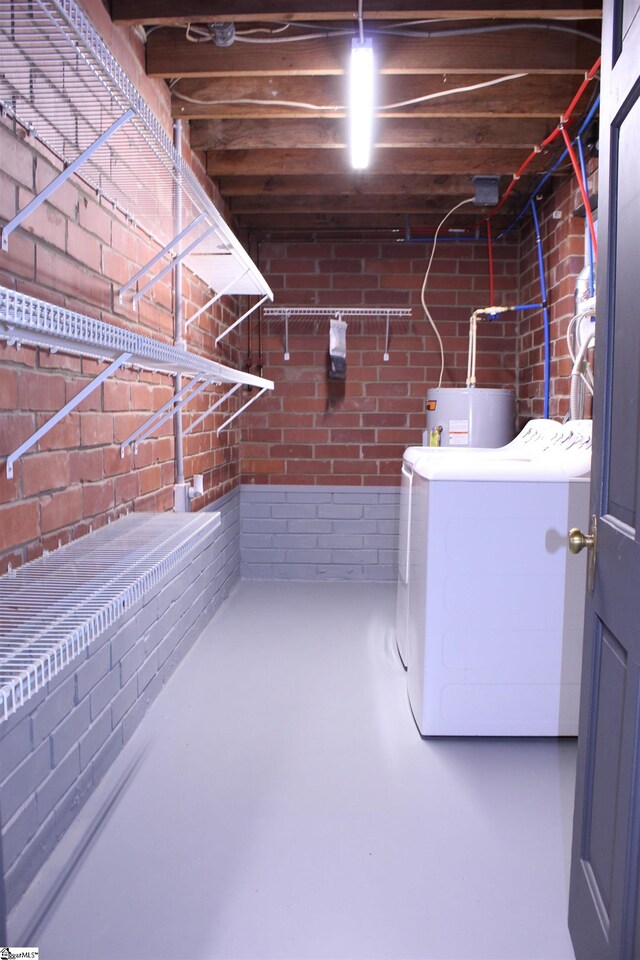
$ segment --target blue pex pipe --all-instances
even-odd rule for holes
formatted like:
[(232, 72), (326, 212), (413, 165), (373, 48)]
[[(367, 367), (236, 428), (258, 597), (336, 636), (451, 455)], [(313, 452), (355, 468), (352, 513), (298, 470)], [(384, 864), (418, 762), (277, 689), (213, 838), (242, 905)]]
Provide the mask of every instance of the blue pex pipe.
[(535, 229), (542, 300), (544, 327), (544, 410), (543, 415), (545, 419), (549, 417), (550, 367), (550, 344), (549, 313), (542, 246), (539, 223), (535, 201), (532, 196), (530, 203)]
[[(532, 197), (535, 197), (567, 156), (568, 152), (565, 148), (554, 164), (541, 179), (532, 192)], [(600, 101), (600, 96), (598, 95), (584, 119), (578, 131), (578, 138), (585, 131), (598, 109)], [(530, 201), (527, 202), (521, 211), (509, 225), (496, 239), (500, 240), (505, 238), (522, 218), (530, 205)]]
[[(514, 311), (519, 311), (539, 309), (543, 307), (543, 303), (533, 303), (529, 304), (519, 305), (509, 307), (508, 310), (509, 312)], [(492, 314), (488, 314), (489, 319), (494, 319), (498, 317), (502, 317), (502, 312), (500, 313)]]
[[(595, 293), (594, 270), (594, 257), (593, 242), (590, 228), (587, 232), (587, 238), (589, 265), (590, 272), (589, 295), (591, 296)], [(582, 143), (581, 134), (579, 133), (576, 139), (578, 150), (579, 160), (582, 177), (585, 189), (585, 193), (588, 192), (587, 187), (587, 177), (584, 151)], [(585, 217), (588, 215), (585, 210)]]

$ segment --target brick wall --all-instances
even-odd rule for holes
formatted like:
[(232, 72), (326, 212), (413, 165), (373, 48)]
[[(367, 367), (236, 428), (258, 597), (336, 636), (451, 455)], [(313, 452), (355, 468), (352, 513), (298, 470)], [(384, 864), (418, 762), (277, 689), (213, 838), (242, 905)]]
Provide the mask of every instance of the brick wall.
[[(136, 455), (129, 448), (121, 459), (119, 444), (173, 393), (173, 378), (125, 369), (86, 399), (18, 463), (11, 481), (0, 468), (0, 573), (82, 534), (131, 509), (161, 511), (172, 508), (175, 465), (172, 421), (167, 422), (155, 437), (142, 443)], [(0, 284), (167, 341), (173, 338), (173, 274), (153, 286), (136, 309), (126, 297), (121, 305), (116, 294), (121, 284), (159, 248), (77, 178), (69, 180), (10, 236), (8, 252), (0, 252)], [(104, 367), (98, 362), (42, 349), (9, 347), (0, 341), (0, 459), (14, 450)], [(9, 220), (61, 169), (58, 161), (6, 118), (0, 120), (0, 217)], [(185, 475), (205, 474), (205, 497), (195, 503), (201, 507), (233, 488), (239, 475), (239, 424), (217, 439), (211, 428), (222, 421), (222, 411), (213, 415), (184, 440)], [(87, 13), (170, 134), (171, 126), (167, 85), (149, 80), (144, 74), (144, 48), (133, 31), (114, 28), (100, 0), (86, 0)], [(224, 299), (212, 316), (210, 310), (189, 327), (188, 348), (236, 367), (238, 360), (237, 339), (230, 338), (218, 352), (213, 340), (246, 306), (243, 300)], [(205, 284), (184, 270), (184, 310), (187, 317), (210, 297)], [(185, 423), (212, 404), (220, 390), (205, 391), (189, 408)], [(199, 176), (203, 177), (201, 164), (185, 144), (185, 153)], [(241, 401), (233, 397), (231, 411)]]
[[(583, 206), (575, 178), (571, 176), (538, 206), (538, 212), (547, 286), (550, 318), (551, 372), (549, 414), (552, 419), (561, 419), (568, 413), (571, 363), (566, 342), (567, 325), (574, 314), (574, 294), (576, 278), (585, 263), (585, 217), (573, 214)], [(544, 329), (542, 311), (523, 314), (519, 320), (517, 346), (519, 415), (522, 421), (532, 417), (541, 417), (543, 412), (544, 356)], [(521, 302), (540, 302), (540, 283), (535, 238), (531, 214), (525, 216), (521, 236)], [(597, 172), (593, 162), (590, 166), (590, 194), (597, 192)]]
[[(259, 266), (275, 292), (277, 306), (396, 306), (413, 308), (411, 320), (391, 320), (390, 360), (384, 363), (385, 321), (378, 319), (350, 319), (347, 336), (347, 382), (328, 381), (328, 320), (291, 319), (289, 337), (290, 361), (284, 362), (284, 324), (277, 318), (263, 323), (263, 374), (276, 382), (276, 391), (244, 415), (241, 446), (242, 480), (246, 483), (299, 484), (396, 485), (402, 449), (422, 441), (425, 391), (438, 383), (440, 359), (436, 340), (420, 305), (420, 290), (431, 247), (427, 244), (376, 242), (332, 243), (264, 243), (260, 245)], [(486, 243), (443, 243), (436, 250), (426, 298), (445, 343), (445, 370), (443, 385), (464, 385), (466, 375), (469, 317), (474, 308), (488, 304), (488, 268)], [(510, 319), (482, 326), (478, 362), (478, 384), (485, 387), (515, 385), (516, 322)], [(495, 246), (496, 301), (512, 301), (518, 286), (518, 248), (515, 242)], [(254, 329), (252, 355), (257, 353), (257, 333)]]

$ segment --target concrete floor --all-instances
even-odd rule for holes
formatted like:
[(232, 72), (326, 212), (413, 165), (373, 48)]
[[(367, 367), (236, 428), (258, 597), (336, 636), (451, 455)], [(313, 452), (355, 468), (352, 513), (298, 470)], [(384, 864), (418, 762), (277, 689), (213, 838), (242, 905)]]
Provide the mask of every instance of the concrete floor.
[(575, 742), (548, 740), (421, 740), (409, 712), (403, 671), (394, 644), (395, 589), (387, 584), (242, 582), (203, 633), (9, 924), (19, 943), (38, 945), (45, 960), (190, 960), (292, 958), (388, 958), (392, 960), (562, 960), (574, 957), (566, 928), (568, 866), (575, 766)]

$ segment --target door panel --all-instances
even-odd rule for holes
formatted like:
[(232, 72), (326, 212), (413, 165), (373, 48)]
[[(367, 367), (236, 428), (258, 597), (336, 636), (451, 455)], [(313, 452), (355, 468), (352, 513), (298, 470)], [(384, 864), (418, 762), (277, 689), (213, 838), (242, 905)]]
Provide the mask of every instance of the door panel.
[(577, 960), (640, 960), (640, 544), (637, 531), (640, 494), (638, 459), (640, 440), (640, 0), (605, 0), (603, 26), (599, 227), (600, 253), (597, 276), (596, 385), (594, 400), (594, 439), (591, 506), (598, 519), (595, 583), (586, 604), (578, 763), (570, 891), (569, 924)]

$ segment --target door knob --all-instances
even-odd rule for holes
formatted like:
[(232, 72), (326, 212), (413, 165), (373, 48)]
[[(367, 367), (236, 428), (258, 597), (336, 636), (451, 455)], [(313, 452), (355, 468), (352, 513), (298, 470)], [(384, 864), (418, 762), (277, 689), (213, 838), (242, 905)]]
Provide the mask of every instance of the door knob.
[(578, 528), (573, 528), (569, 531), (568, 540), (569, 550), (574, 554), (578, 554), (585, 548), (592, 548), (595, 544), (595, 534), (585, 534)]
[(573, 528), (569, 531), (568, 538), (568, 548), (572, 554), (578, 554), (586, 547), (589, 551), (587, 585), (590, 592), (593, 590), (595, 571), (597, 530), (597, 520), (594, 514), (591, 520), (591, 528), (589, 534), (585, 534), (578, 528)]

